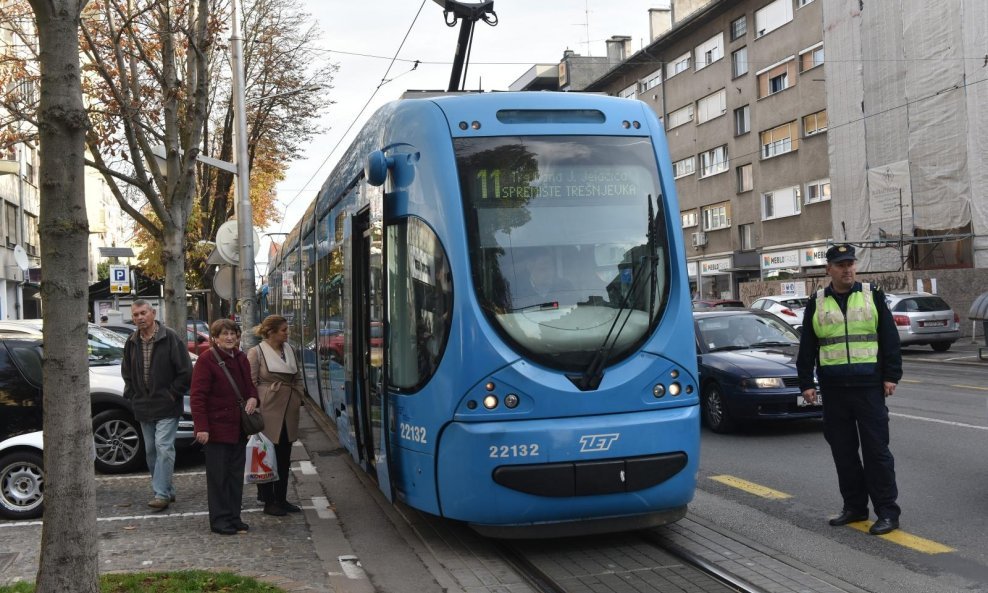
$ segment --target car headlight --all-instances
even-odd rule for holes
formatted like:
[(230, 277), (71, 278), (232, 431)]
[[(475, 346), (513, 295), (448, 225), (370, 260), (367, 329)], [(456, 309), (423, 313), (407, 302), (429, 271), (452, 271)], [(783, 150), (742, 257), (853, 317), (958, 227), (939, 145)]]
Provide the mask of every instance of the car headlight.
[(741, 384), (743, 389), (763, 389), (780, 388), (784, 387), (783, 379), (775, 377), (776, 378), (751, 378), (742, 380)]

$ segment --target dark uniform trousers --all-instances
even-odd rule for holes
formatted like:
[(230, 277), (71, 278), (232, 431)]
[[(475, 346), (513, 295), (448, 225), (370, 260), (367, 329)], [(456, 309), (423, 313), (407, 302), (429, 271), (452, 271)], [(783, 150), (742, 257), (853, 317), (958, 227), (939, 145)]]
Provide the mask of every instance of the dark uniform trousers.
[(824, 435), (831, 448), (838, 476), (839, 486), (844, 502), (844, 509), (854, 512), (867, 512), (869, 496), (877, 517), (882, 518), (899, 519), (900, 509), (896, 502), (898, 493), (895, 478), (894, 459), (889, 449), (889, 422), (883, 386), (865, 387), (830, 387), (822, 385), (824, 405)]
[(208, 442), (205, 446), (205, 459), (207, 482), (207, 497), (210, 525), (212, 529), (223, 529), (236, 528), (241, 519), (241, 510), (246, 452), (246, 441), (236, 444)]

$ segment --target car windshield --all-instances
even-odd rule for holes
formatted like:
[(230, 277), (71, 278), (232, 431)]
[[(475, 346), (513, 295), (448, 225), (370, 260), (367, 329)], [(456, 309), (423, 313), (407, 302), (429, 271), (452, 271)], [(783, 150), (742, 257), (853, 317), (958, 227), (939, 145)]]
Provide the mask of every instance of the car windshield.
[(798, 336), (788, 324), (767, 315), (733, 315), (729, 316), (715, 316), (697, 319), (698, 338), (709, 351), (738, 350), (742, 349), (780, 347), (795, 345), (799, 342)]
[[(609, 353), (605, 365), (625, 357), (641, 344), (660, 319), (669, 288), (668, 240), (664, 223), (657, 224), (652, 240), (648, 239), (651, 220), (665, 220), (654, 151), (649, 138), (581, 137), (495, 137), (458, 139), (454, 143), (467, 220), (474, 288), (484, 313), (501, 335), (517, 349), (545, 365), (564, 370), (583, 370), (600, 350)], [(606, 347), (604, 343), (612, 326), (616, 327)]]
[(126, 338), (117, 333), (95, 325), (90, 325), (88, 340), (88, 354), (90, 366), (99, 366), (121, 364), (123, 356)]
[(896, 312), (924, 312), (945, 311), (950, 309), (949, 305), (940, 297), (932, 296), (925, 296), (905, 299), (899, 302), (893, 309)]

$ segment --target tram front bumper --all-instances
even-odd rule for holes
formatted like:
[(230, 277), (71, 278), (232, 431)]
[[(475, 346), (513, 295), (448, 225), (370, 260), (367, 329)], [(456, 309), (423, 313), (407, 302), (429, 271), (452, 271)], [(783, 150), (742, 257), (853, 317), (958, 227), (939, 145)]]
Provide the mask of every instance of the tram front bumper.
[(699, 437), (698, 406), (598, 416), (480, 423), (453, 423), (444, 430), (439, 445), (437, 472), (441, 514), (446, 517), (482, 524), (520, 524), (640, 515), (683, 507), (692, 499), (698, 465)]

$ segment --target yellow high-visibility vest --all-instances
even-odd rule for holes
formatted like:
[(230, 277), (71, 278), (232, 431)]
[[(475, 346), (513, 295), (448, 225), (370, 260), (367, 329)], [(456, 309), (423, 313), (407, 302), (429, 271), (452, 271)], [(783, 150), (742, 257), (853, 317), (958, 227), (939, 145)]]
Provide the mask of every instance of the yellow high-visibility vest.
[(816, 291), (816, 311), (812, 323), (819, 345), (819, 358), (821, 367), (844, 365), (873, 365), (878, 363), (878, 312), (874, 302), (874, 294), (869, 283), (863, 283), (861, 291), (852, 292), (848, 297), (846, 318), (834, 297), (827, 297), (823, 289)]

